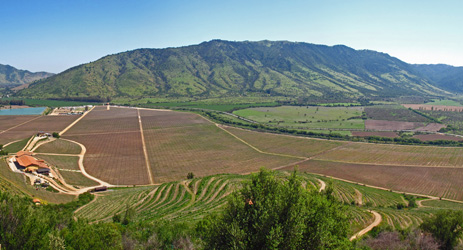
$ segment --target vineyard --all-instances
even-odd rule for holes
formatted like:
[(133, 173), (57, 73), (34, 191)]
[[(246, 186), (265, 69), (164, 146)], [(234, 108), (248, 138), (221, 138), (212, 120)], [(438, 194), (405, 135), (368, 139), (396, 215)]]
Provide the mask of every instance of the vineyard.
[(82, 149), (81, 148), (78, 144), (61, 139), (58, 139), (41, 145), (33, 152), (40, 153), (46, 153), (65, 154), (78, 154), (80, 153)]
[(147, 150), (152, 172), (156, 183), (176, 180), (184, 178), (189, 171), (198, 176), (205, 176), (220, 173), (243, 173), (256, 171), (261, 167), (271, 168), (292, 163), (298, 160), (291, 157), (269, 155), (260, 153), (236, 139), (210, 122), (195, 114), (175, 112), (140, 110)]
[(0, 116), (0, 127), (3, 131), (0, 131), (0, 144), (5, 144), (12, 141), (26, 138), (36, 134), (36, 133), (40, 131), (51, 132), (61, 131), (80, 116), (76, 115), (74, 116), (13, 116), (5, 118)]
[(386, 145), (382, 144), (352, 143), (348, 146), (339, 148), (317, 157), (317, 159), (353, 163), (379, 164), (390, 165), (422, 166), (439, 167), (463, 167), (463, 148), (458, 148), (419, 146)]
[[(112, 220), (114, 215), (118, 214), (123, 215), (129, 211), (136, 215), (135, 220), (147, 221), (160, 219), (175, 222), (195, 223), (202, 218), (223, 208), (227, 201), (229, 195), (240, 187), (242, 182), (249, 180), (249, 175), (228, 175), (216, 175), (175, 182), (170, 182), (159, 185), (147, 187), (117, 188), (105, 193), (97, 194), (96, 199), (76, 212), (76, 216), (88, 219), (93, 222), (106, 221)], [(461, 204), (450, 202), (446, 204), (430, 204), (423, 207), (407, 208), (408, 203), (402, 194), (341, 181), (311, 174), (300, 173), (304, 186), (309, 189), (316, 190), (320, 189), (320, 181), (324, 181), (333, 192), (333, 197), (344, 204), (351, 223), (351, 236), (373, 222), (373, 216), (368, 210), (376, 210), (383, 219), (382, 224), (398, 229), (415, 228), (421, 223), (423, 219), (439, 209), (446, 208), (450, 206), (457, 207)], [(280, 172), (279, 179), (288, 177), (288, 172)], [(406, 207), (398, 209), (398, 204), (402, 204)], [(444, 202), (442, 201), (423, 201), (427, 202)]]
[[(325, 175), (384, 188), (405, 192), (422, 194), (456, 200), (463, 200), (463, 194), (461, 191), (463, 187), (461, 180), (463, 177), (463, 168), (443, 168), (421, 167), (388, 166), (361, 164), (354, 164), (338, 162), (312, 160), (300, 164), (299, 169), (303, 172), (317, 173)], [(291, 170), (291, 167), (286, 168)]]
[(84, 163), (87, 172), (91, 175), (114, 184), (148, 184), (149, 182), (144, 159), (140, 133), (136, 109), (120, 108), (112, 108), (109, 110), (103, 107), (97, 107), (63, 135), (64, 138), (79, 142), (86, 146), (86, 151)]

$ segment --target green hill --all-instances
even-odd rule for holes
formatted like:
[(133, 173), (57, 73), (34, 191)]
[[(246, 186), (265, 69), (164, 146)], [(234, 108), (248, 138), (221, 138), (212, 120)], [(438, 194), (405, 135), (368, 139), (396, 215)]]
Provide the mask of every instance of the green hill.
[(417, 71), (432, 82), (434, 82), (437, 87), (453, 92), (462, 93), (463, 91), (463, 67), (456, 67), (448, 65), (440, 64), (435, 65), (413, 65), (416, 70)]
[(5, 86), (12, 87), (24, 84), (28, 84), (33, 82), (37, 80), (43, 79), (49, 77), (53, 75), (52, 73), (42, 72), (38, 72), (34, 73), (26, 70), (20, 70), (13, 67), (9, 65), (4, 65), (0, 64), (0, 86)]
[(34, 83), (27, 89), (20, 91), (17, 95), (31, 98), (112, 97), (126, 97), (130, 98), (147, 97), (198, 97), (202, 98), (240, 96), (280, 96), (299, 97), (310, 96), (344, 98), (371, 96), (424, 95), (439, 96), (450, 94), (434, 86), (429, 79), (421, 76), (414, 67), (386, 54), (367, 50), (355, 50), (345, 46), (329, 46), (281, 41), (237, 42), (214, 40), (196, 45), (177, 48), (155, 49), (140, 49), (107, 56), (94, 62), (77, 66), (51, 77)]

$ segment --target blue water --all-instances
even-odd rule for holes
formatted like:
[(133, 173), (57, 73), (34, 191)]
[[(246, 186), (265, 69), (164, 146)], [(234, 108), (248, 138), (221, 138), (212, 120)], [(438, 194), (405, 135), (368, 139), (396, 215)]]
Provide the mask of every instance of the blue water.
[(39, 115), (43, 113), (46, 108), (47, 107), (32, 107), (34, 108), (29, 108), (11, 109), (4, 109), (0, 110), (0, 115)]

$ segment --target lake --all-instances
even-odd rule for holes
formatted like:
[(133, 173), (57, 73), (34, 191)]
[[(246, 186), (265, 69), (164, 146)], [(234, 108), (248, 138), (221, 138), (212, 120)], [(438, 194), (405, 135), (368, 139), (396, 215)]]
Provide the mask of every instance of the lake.
[(28, 108), (10, 109), (4, 109), (0, 110), (0, 115), (38, 115), (42, 114), (45, 111), (46, 107), (31, 107), (33, 108)]

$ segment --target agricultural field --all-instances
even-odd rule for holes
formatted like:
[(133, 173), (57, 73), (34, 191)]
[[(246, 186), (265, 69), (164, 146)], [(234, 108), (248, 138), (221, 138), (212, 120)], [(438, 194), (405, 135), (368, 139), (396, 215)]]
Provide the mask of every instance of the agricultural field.
[(34, 152), (39, 153), (46, 153), (65, 154), (80, 154), (82, 149), (81, 148), (78, 144), (68, 141), (64, 139), (57, 139), (50, 142), (45, 143), (39, 146)]
[(414, 166), (461, 168), (463, 168), (463, 148), (455, 147), (414, 146), (387, 144), (353, 143), (351, 143), (347, 146), (338, 148), (316, 157), (316, 159), (322, 160), (352, 163), (391, 165), (397, 165)]
[(435, 99), (430, 102), (424, 103), (427, 105), (433, 105), (450, 106), (461, 106), (463, 107), (462, 103), (453, 100), (449, 100), (445, 99), (443, 100)]
[(195, 114), (188, 113), (145, 110), (140, 110), (150, 165), (156, 184), (185, 178), (188, 172), (192, 172), (197, 176), (205, 176), (220, 173), (246, 173), (256, 171), (261, 167), (273, 168), (297, 162), (299, 159), (292, 157), (272, 155), (260, 153), (231, 135), (214, 124)]
[[(456, 200), (463, 200), (463, 194), (461, 191), (463, 187), (461, 180), (463, 177), (463, 168), (425, 167), (390, 166), (366, 164), (357, 164), (338, 162), (315, 160), (311, 160), (299, 164), (299, 171), (304, 172), (315, 173), (334, 177), (375, 186), (399, 191), (433, 196)], [(292, 166), (285, 169), (292, 169)]]
[(445, 111), (458, 112), (462, 112), (463, 110), (463, 106), (454, 106), (438, 105), (418, 104), (402, 104), (405, 108), (409, 108), (422, 111)]
[[(26, 120), (18, 124), (14, 124), (10, 127), (0, 132), (0, 144), (5, 144), (12, 141), (17, 140), (23, 139), (30, 136), (34, 135), (40, 131), (51, 132), (59, 132), (65, 128), (80, 116), (78, 115), (74, 115), (72, 116), (36, 116), (32, 118), (30, 117)], [(13, 120), (17, 118), (12, 117)], [(11, 124), (7, 125), (10, 126)]]
[(225, 127), (225, 129), (234, 135), (249, 143), (260, 150), (267, 152), (279, 154), (285, 154), (300, 157), (310, 157), (346, 144), (346, 142), (323, 140), (290, 136), (258, 132), (241, 129), (230, 127)]
[(138, 122), (138, 114), (136, 109), (124, 108), (118, 108), (112, 107), (109, 111), (104, 107), (96, 107), (69, 130), (63, 134), (63, 138), (79, 142), (85, 145), (87, 151), (84, 158), (84, 166), (89, 174), (98, 178), (114, 184), (149, 184), (141, 140), (141, 135)]
[(430, 120), (410, 110), (399, 105), (383, 105), (379, 106), (375, 106), (365, 107), (364, 110), (368, 119), (373, 120), (398, 121), (405, 122), (417, 122), (422, 123), (431, 122)]
[(264, 124), (289, 128), (306, 129), (341, 129), (364, 130), (364, 122), (361, 118), (363, 110), (363, 107), (324, 107), (302, 106), (282, 106), (280, 107), (271, 107), (251, 108), (239, 110), (232, 112), (235, 114)]
[(450, 135), (440, 134), (416, 134), (418, 135), (414, 135), (413, 138), (419, 139), (422, 141), (427, 141), (444, 140), (459, 141), (463, 141), (463, 137), (459, 137)]
[(353, 131), (352, 134), (352, 136), (366, 137), (371, 136), (377, 136), (382, 137), (395, 138), (399, 137), (397, 132), (387, 131)]
[(21, 150), (26, 146), (30, 139), (30, 137), (24, 139), (23, 140), (19, 140), (15, 142), (10, 143), (6, 146), (4, 147), (5, 151), (6, 151), (10, 153), (15, 153)]
[(47, 155), (38, 153), (36, 156), (37, 158), (45, 160), (48, 164), (57, 169), (59, 174), (66, 182), (68, 184), (80, 187), (93, 186), (99, 185), (98, 183), (84, 176), (81, 172), (78, 165), (78, 157), (76, 156)]
[(376, 120), (365, 120), (365, 129), (369, 130), (390, 131), (414, 130), (419, 131), (432, 131), (437, 132), (440, 128), (445, 127), (445, 125), (434, 123), (427, 124), (420, 122), (404, 122), (396, 121)]

